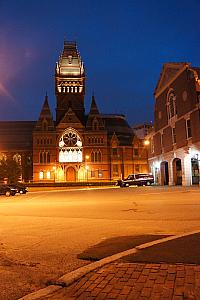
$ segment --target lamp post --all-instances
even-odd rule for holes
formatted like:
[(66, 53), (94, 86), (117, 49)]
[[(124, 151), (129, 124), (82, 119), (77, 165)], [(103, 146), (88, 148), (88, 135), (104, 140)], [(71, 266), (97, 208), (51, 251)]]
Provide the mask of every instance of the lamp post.
[(149, 173), (148, 155), (149, 153), (149, 147), (150, 143), (149, 139), (145, 138), (147, 139), (144, 139), (143, 143), (145, 151), (145, 157), (144, 157), (147, 161), (147, 167)]

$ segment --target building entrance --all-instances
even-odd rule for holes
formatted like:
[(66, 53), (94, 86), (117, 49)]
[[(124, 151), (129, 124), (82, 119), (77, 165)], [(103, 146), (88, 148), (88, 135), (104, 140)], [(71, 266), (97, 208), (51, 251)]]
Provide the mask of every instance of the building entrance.
[(199, 163), (197, 158), (192, 158), (191, 160), (192, 176), (192, 184), (199, 184)]
[(168, 185), (169, 183), (169, 174), (168, 167), (168, 163), (169, 162), (165, 161), (161, 163), (161, 184), (164, 185)]
[(176, 185), (182, 185), (182, 174), (181, 159), (177, 158), (176, 157), (173, 161), (173, 167), (174, 183)]
[(76, 172), (74, 168), (73, 167), (69, 167), (68, 169), (67, 167), (66, 176), (66, 181), (72, 181), (70, 182), (75, 181), (76, 181)]

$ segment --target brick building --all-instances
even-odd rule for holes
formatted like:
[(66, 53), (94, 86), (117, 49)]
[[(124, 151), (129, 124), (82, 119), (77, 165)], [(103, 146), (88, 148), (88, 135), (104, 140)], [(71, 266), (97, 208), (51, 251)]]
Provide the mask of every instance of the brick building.
[[(69, 42), (65, 41), (63, 50), (55, 69), (56, 120), (54, 120), (48, 102), (48, 97), (46, 94), (39, 117), (36, 122), (0, 122), (0, 139), (5, 138), (4, 148), (0, 148), (1, 155), (10, 155), (14, 156), (17, 152), (18, 158), (25, 157), (21, 161), (23, 171), (28, 161), (29, 163), (29, 173), (25, 177), (22, 173), (22, 179), (26, 181), (31, 179), (35, 182), (57, 182), (114, 180), (128, 176), (130, 173), (147, 172), (148, 168), (146, 151), (138, 138), (134, 136), (133, 131), (123, 115), (106, 115), (100, 113), (94, 95), (92, 98), (89, 114), (85, 113), (84, 99), (85, 89), (85, 70), (75, 42)], [(16, 147), (17, 135), (21, 141), (19, 149)], [(14, 133), (9, 126), (13, 123)], [(16, 136), (11, 140), (11, 135)], [(6, 130), (2, 129), (6, 126)]]
[(192, 66), (188, 63), (166, 63), (163, 67), (155, 92), (154, 131), (150, 136), (149, 159), (150, 168), (155, 177), (157, 183), (164, 185), (183, 185), (188, 186), (194, 184), (199, 184), (199, 171), (200, 149), (200, 69)]

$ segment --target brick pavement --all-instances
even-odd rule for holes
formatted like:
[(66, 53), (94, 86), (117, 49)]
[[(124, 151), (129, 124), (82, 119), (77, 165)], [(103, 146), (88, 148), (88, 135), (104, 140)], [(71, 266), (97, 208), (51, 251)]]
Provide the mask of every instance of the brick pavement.
[(169, 264), (137, 263), (126, 263), (118, 261), (105, 266), (95, 271), (88, 274), (70, 286), (62, 289), (56, 293), (43, 299), (56, 300), (61, 300), (65, 299), (74, 300), (81, 300), (94, 299), (99, 300), (103, 299), (134, 300), (192, 300), (200, 300), (200, 265)]

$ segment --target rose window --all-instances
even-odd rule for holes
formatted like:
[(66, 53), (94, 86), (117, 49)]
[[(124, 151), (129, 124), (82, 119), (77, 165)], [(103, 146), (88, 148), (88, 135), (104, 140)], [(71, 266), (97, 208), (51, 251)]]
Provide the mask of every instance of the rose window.
[(60, 139), (59, 142), (59, 162), (82, 162), (82, 142), (80, 137), (77, 131), (72, 128), (68, 128), (63, 134)]

